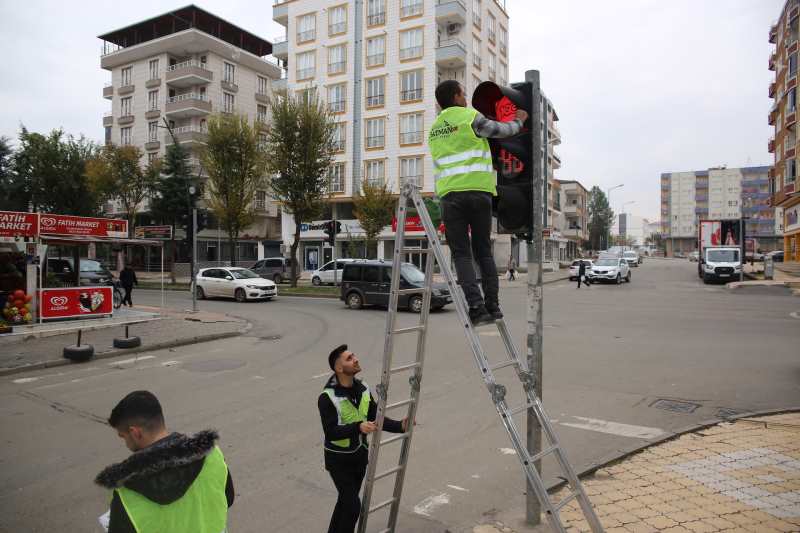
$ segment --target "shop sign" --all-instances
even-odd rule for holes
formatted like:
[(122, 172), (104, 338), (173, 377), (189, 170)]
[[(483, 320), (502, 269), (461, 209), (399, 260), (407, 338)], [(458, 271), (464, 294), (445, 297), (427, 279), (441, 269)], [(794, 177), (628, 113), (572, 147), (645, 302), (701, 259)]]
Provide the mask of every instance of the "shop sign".
[(793, 207), (785, 209), (784, 213), (785, 215), (785, 222), (784, 231), (788, 233), (788, 232), (800, 229), (800, 204)]
[(168, 225), (164, 225), (160, 226), (139, 226), (135, 228), (134, 233), (136, 238), (145, 239), (168, 240), (172, 240), (173, 235), (172, 232), (172, 226)]
[(119, 238), (128, 238), (128, 221), (120, 219), (94, 218), (64, 215), (39, 214), (39, 233), (50, 235), (106, 237)]
[(43, 289), (39, 290), (41, 315), (43, 319), (67, 318), (108, 315), (113, 314), (113, 300), (112, 287), (75, 287), (73, 288), (61, 288)]
[(38, 223), (37, 219), (38, 213), (12, 212), (0, 211), (0, 237), (34, 237), (37, 235)]
[[(405, 225), (405, 232), (424, 232), (424, 227), (419, 216), (414, 215), (406, 216)], [(397, 218), (393, 216), (392, 223), (392, 231), (395, 232), (397, 231)]]

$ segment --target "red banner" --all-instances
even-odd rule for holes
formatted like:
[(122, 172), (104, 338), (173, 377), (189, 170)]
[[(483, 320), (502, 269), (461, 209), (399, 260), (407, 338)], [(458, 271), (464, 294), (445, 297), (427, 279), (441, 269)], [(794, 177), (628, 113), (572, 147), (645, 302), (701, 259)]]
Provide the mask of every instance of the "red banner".
[(81, 317), (105, 315), (113, 315), (113, 298), (112, 287), (100, 286), (102, 287), (79, 287), (43, 289), (39, 290), (42, 319)]
[(0, 237), (34, 237), (37, 235), (38, 223), (37, 218), (39, 214), (33, 213), (0, 211)]
[(94, 218), (63, 215), (39, 214), (39, 233), (50, 235), (81, 236), (126, 238), (128, 234), (128, 221), (120, 219)]
[[(423, 232), (425, 231), (419, 216), (414, 215), (410, 215), (406, 217), (405, 226), (405, 232)], [(396, 217), (393, 217), (392, 224), (392, 231), (395, 232), (397, 231), (397, 221)], [(445, 232), (443, 221), (436, 230), (441, 233)]]

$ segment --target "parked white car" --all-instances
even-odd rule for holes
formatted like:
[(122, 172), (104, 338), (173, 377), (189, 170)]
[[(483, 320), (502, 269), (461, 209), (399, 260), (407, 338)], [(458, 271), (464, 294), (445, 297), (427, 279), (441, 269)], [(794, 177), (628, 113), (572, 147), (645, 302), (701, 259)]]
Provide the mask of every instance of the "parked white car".
[(356, 259), (337, 259), (334, 266), (334, 261), (330, 261), (321, 266), (319, 269), (313, 271), (311, 277), (312, 284), (316, 286), (324, 284), (341, 284), (343, 270), (345, 265), (358, 260)]
[(269, 300), (277, 295), (277, 285), (271, 280), (265, 279), (249, 269), (234, 267), (227, 267), (223, 268), (207, 268), (199, 270), (196, 280), (196, 292), (199, 299), (210, 297), (223, 297), (234, 298), (239, 302), (244, 302), (251, 299), (260, 299)]
[(627, 260), (623, 258), (609, 257), (602, 257), (593, 264), (590, 275), (589, 273), (590, 280), (594, 283), (601, 281), (612, 281), (618, 284), (622, 283), (623, 278), (628, 284), (631, 280), (631, 274), (629, 265)]
[(569, 270), (569, 280), (572, 281), (577, 280), (579, 273), (579, 269), (581, 261), (586, 265), (585, 275), (589, 275), (594, 262), (588, 259), (576, 259), (571, 263)]

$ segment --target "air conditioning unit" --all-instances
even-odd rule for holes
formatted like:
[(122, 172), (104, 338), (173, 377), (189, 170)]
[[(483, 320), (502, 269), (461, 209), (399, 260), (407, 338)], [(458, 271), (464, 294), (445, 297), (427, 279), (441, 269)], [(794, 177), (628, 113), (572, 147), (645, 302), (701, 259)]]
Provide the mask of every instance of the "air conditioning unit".
[(451, 23), (447, 25), (447, 31), (448, 35), (453, 35), (459, 33), (462, 25), (458, 23)]

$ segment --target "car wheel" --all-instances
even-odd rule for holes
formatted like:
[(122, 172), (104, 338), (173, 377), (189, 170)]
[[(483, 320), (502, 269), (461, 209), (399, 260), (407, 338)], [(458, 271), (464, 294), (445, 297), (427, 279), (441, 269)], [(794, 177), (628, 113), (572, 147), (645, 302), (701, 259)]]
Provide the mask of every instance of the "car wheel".
[(273, 279), (274, 283), (278, 284), (282, 283), (282, 278), (281, 274), (275, 274), (273, 277)]
[(626, 282), (629, 283), (631, 282), (631, 275), (630, 271), (629, 271), (625, 279)]
[(706, 284), (710, 283), (710, 278), (708, 275), (704, 274), (702, 276), (704, 284)]
[(321, 279), (317, 276), (316, 276), (312, 278), (312, 285), (316, 286), (320, 286), (322, 284)]
[(206, 295), (203, 288), (197, 285), (196, 290), (196, 295), (198, 299), (202, 300), (206, 299)]
[(622, 283), (622, 279), (620, 274), (617, 274), (616, 280), (615, 280), (618, 285)]
[(356, 292), (351, 292), (346, 299), (347, 306), (351, 309), (356, 310), (363, 308), (363, 302), (362, 298), (360, 294)]
[(235, 290), (235, 297), (236, 301), (241, 303), (246, 302), (247, 299), (245, 291), (240, 288)]
[(414, 313), (421, 313), (423, 305), (423, 300), (421, 296), (414, 296), (409, 299), (408, 306), (408, 310)]

